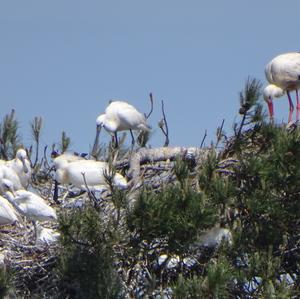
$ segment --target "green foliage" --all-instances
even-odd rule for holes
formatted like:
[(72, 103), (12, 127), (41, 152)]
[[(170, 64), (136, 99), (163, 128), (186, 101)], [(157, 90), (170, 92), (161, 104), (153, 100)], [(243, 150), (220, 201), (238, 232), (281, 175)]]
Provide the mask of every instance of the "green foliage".
[(41, 117), (35, 117), (33, 121), (31, 122), (31, 126), (32, 134), (33, 138), (36, 143), (39, 143), (40, 136), (41, 132), (42, 126), (43, 121)]
[(229, 291), (230, 285), (233, 281), (234, 273), (232, 268), (226, 259), (221, 258), (215, 262), (213, 261), (209, 265), (207, 270), (207, 274), (203, 282), (203, 292), (206, 298), (224, 298), (229, 297)]
[(208, 264), (205, 275), (201, 276), (194, 276), (185, 278), (181, 275), (179, 275), (178, 279), (173, 286), (173, 291), (174, 299), (178, 299), (217, 298), (230, 298), (230, 289), (232, 288), (234, 277), (235, 277), (232, 266), (223, 258), (218, 259), (220, 260), (212, 260), (210, 264)]
[(236, 191), (235, 187), (230, 179), (226, 176), (220, 176), (219, 172), (218, 161), (216, 154), (212, 151), (206, 160), (199, 169), (199, 173), (198, 178), (200, 188), (202, 189), (209, 198), (209, 200), (217, 206), (222, 207), (231, 203)]
[(74, 210), (70, 215), (63, 214), (60, 221), (60, 230), (62, 234), (61, 241), (61, 248), (59, 258), (59, 268), (61, 283), (60, 288), (65, 297), (80, 298), (120, 298), (120, 283), (115, 269), (113, 265), (113, 252), (112, 248), (114, 241), (108, 230), (108, 225), (103, 223), (100, 218), (98, 212), (91, 206), (89, 205), (81, 209)]
[(201, 277), (194, 276), (190, 278), (185, 278), (181, 273), (178, 278), (177, 282), (172, 286), (173, 294), (173, 298), (176, 299), (202, 299), (203, 297), (202, 290), (203, 278)]
[(33, 139), (35, 143), (35, 160), (33, 164), (33, 167), (34, 169), (37, 164), (39, 159), (39, 149), (40, 139), (42, 127), (43, 121), (41, 117), (35, 117), (33, 121), (31, 123), (31, 130)]
[(244, 115), (252, 108), (257, 105), (258, 100), (261, 95), (261, 87), (262, 85), (258, 80), (254, 79), (248, 78), (246, 82), (245, 87), (243, 92), (240, 92), (240, 104), (241, 108), (240, 110), (240, 114)]
[(247, 267), (242, 271), (250, 281), (254, 277), (260, 277), (262, 281), (255, 293), (260, 295), (264, 298), (289, 298), (295, 291), (284, 282), (279, 282), (279, 274), (290, 273), (291, 269), (297, 269), (300, 259), (298, 247), (300, 230), (299, 223), (299, 182), (300, 178), (299, 167), (300, 132), (298, 128), (292, 132), (283, 127), (277, 127), (266, 124), (262, 124), (251, 131), (251, 139), (249, 139), (250, 132), (246, 132), (241, 136), (245, 141), (245, 146), (235, 153), (239, 160), (234, 167), (234, 175), (229, 178), (236, 191), (233, 203), (240, 213), (239, 220), (239, 234), (235, 241), (235, 246), (238, 251), (232, 254), (237, 256), (248, 255)]
[(10, 271), (8, 271), (5, 267), (1, 267), (0, 272), (0, 298), (4, 298), (7, 294), (9, 291), (11, 287), (11, 275)]
[(207, 199), (203, 192), (196, 192), (188, 182), (187, 173), (187, 168), (182, 164), (175, 166), (175, 173), (179, 180), (180, 184), (172, 185), (164, 187), (160, 192), (155, 193), (151, 190), (144, 189), (140, 194), (133, 211), (128, 214), (127, 221), (130, 230), (137, 232), (141, 240), (146, 240), (150, 241), (155, 238), (167, 238), (170, 251), (177, 251), (190, 244), (195, 238), (198, 232), (214, 224), (216, 220), (216, 213), (214, 207)]
[(17, 151), (20, 146), (20, 137), (18, 131), (18, 122), (15, 118), (15, 110), (12, 110), (10, 114), (7, 114), (4, 118), (4, 119), (0, 125), (0, 158), (6, 160), (10, 159), (15, 156), (16, 151)]
[(67, 136), (64, 130), (62, 133), (60, 146), (61, 150), (61, 153), (63, 153), (67, 151), (71, 143), (71, 141), (70, 137)]
[[(300, 129), (295, 126), (289, 128), (266, 123), (260, 101), (261, 83), (254, 79), (248, 79), (240, 96), (240, 121), (234, 124), (233, 136), (227, 137), (220, 129), (216, 149), (212, 148), (207, 158), (196, 165), (177, 158), (170, 174), (168, 183), (151, 184), (150, 171), (145, 170), (145, 181), (142, 187), (126, 191), (115, 188), (111, 180), (116, 170), (111, 165), (106, 177), (109, 188), (105, 198), (110, 202), (101, 201), (90, 191), (90, 203), (79, 209), (64, 212), (60, 218), (59, 228), (61, 235), (57, 266), (60, 296), (66, 298), (120, 298), (124, 295), (157, 298), (152, 294), (170, 289), (174, 298), (299, 298), (300, 290), (300, 183)], [(12, 112), (0, 126), (1, 140), (1, 157), (12, 155), (18, 144), (17, 123)], [(233, 244), (221, 244), (213, 248), (204, 248), (197, 240), (202, 233), (218, 224), (229, 229), (233, 236)], [(109, 162), (121, 157), (128, 157), (128, 149), (120, 147), (116, 149), (112, 145), (107, 154)], [(41, 119), (36, 118), (32, 126), (34, 140), (38, 143), (41, 126)], [(69, 146), (70, 140), (63, 132), (61, 145), (63, 153)], [(6, 288), (7, 282), (0, 272), (0, 285)], [(154, 166), (152, 172), (155, 183), (159, 174)], [(163, 253), (166, 257), (165, 262), (158, 262)], [(175, 266), (167, 266), (173, 257)], [(186, 265), (184, 258), (195, 261)], [(104, 212), (103, 208), (106, 204), (110, 207)], [(124, 143), (125, 134), (119, 143)], [(144, 145), (147, 138), (139, 142)], [(117, 262), (119, 272), (115, 271)]]
[[(249, 156), (242, 153), (240, 161), (235, 170), (236, 175), (233, 181), (237, 190), (239, 190), (239, 201), (243, 208), (250, 213), (247, 218), (247, 222), (252, 224), (255, 234), (252, 234), (252, 239), (256, 246), (261, 246), (267, 247), (273, 244), (279, 245), (282, 241), (282, 234), (277, 233), (284, 228), (294, 230), (300, 215), (300, 209), (299, 196), (300, 162), (298, 158), (300, 146), (299, 129), (292, 133), (292, 134), (281, 128), (273, 128), (272, 144), (262, 150), (258, 147), (256, 150), (261, 153), (257, 154), (253, 151)], [(265, 131), (269, 134), (269, 128), (262, 127), (261, 134)]]

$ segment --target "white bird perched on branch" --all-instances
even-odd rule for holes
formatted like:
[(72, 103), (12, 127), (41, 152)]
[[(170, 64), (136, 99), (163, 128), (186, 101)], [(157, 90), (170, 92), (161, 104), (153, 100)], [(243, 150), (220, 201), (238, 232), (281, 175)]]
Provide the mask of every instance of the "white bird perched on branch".
[(134, 144), (134, 137), (132, 133), (132, 130), (150, 131), (150, 128), (147, 124), (145, 115), (138, 111), (135, 107), (124, 101), (112, 101), (107, 107), (104, 114), (99, 115), (96, 120), (96, 136), (94, 144), (92, 153), (95, 154), (97, 150), (101, 128), (104, 127), (109, 133), (114, 134), (116, 147), (118, 146), (117, 132), (120, 131), (129, 130), (131, 134), (132, 138), (132, 144)]
[(273, 107), (272, 96), (278, 97), (282, 95), (286, 90), (287, 94), (289, 103), (289, 111), (288, 122), (291, 123), (292, 121), (292, 116), (294, 109), (293, 102), (290, 93), (292, 91), (296, 91), (296, 121), (299, 121), (300, 105), (298, 91), (300, 87), (300, 52), (292, 52), (279, 55), (274, 58), (266, 65), (265, 70), (265, 74), (267, 79), (269, 83), (274, 85), (280, 89), (275, 90), (274, 86), (272, 87), (267, 87), (268, 89), (264, 92), (266, 103), (267, 101), (269, 112), (270, 118), (273, 119), (274, 111)]

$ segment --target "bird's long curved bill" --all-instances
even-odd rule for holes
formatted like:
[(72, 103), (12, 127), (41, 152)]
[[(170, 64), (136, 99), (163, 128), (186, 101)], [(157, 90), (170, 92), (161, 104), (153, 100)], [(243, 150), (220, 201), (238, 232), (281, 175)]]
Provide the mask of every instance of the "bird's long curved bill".
[(96, 134), (93, 147), (92, 152), (92, 156), (96, 157), (97, 155), (97, 154), (99, 147), (99, 138), (102, 126), (101, 125), (97, 125), (96, 130)]
[(21, 159), (23, 165), (23, 169), (25, 173), (29, 173), (27, 172), (29, 171), (27, 166), (25, 162), (25, 160), (26, 159), (22, 158)]
[(267, 101), (269, 113), (270, 119), (273, 119), (274, 115), (274, 110), (273, 103), (272, 99), (270, 99)]

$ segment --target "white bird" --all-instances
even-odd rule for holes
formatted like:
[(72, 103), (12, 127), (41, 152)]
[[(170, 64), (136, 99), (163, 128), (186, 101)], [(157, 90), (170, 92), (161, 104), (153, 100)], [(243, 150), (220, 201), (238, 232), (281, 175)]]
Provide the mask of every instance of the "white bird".
[(36, 226), (36, 245), (50, 245), (57, 242), (60, 235), (60, 233), (50, 228), (46, 228), (40, 225), (40, 223), (37, 223)]
[(65, 153), (60, 155), (56, 154), (52, 154), (53, 161), (55, 168), (56, 171), (55, 176), (56, 176), (55, 179), (59, 182), (63, 184), (65, 184), (63, 181), (64, 174), (64, 170), (67, 165), (72, 162), (85, 160), (85, 159), (79, 156), (71, 154), (72, 153)]
[(47, 204), (43, 198), (36, 194), (32, 192), (23, 189), (15, 191), (13, 190), (13, 186), (9, 180), (4, 179), (1, 183), (2, 187), (6, 189), (4, 196), (17, 211), (22, 215), (30, 219), (33, 223), (35, 231), (35, 240), (37, 235), (36, 228), (36, 221), (50, 221), (57, 220), (57, 216), (55, 210)]
[(72, 154), (73, 153), (64, 153), (59, 155), (57, 152), (53, 151), (51, 155), (52, 158), (54, 163), (55, 169), (54, 189), (54, 193), (53, 198), (56, 203), (58, 203), (58, 184), (60, 183), (65, 184), (69, 184), (69, 182), (64, 182), (65, 170), (64, 170), (67, 165), (71, 162), (84, 160), (84, 158), (80, 156)]
[(0, 194), (4, 194), (5, 190), (5, 184), (2, 183), (6, 180), (9, 181), (10, 187), (12, 190), (16, 190), (23, 189), (23, 187), (20, 181), (19, 177), (15, 171), (11, 168), (6, 165), (6, 163), (0, 163)]
[(199, 240), (197, 243), (198, 246), (205, 247), (214, 248), (218, 246), (223, 242), (230, 244), (228, 245), (232, 245), (232, 234), (230, 230), (226, 228), (218, 227), (213, 227), (213, 228), (209, 230), (201, 235)]
[(274, 112), (272, 99), (272, 95), (276, 96), (282, 94), (285, 90), (287, 93), (289, 104), (289, 111), (288, 122), (291, 123), (292, 121), (292, 116), (294, 109), (293, 102), (290, 93), (292, 91), (296, 91), (296, 121), (299, 121), (300, 105), (298, 91), (300, 87), (300, 52), (292, 52), (279, 55), (274, 58), (266, 65), (265, 70), (265, 74), (267, 79), (269, 83), (274, 85), (283, 90), (282, 91), (278, 90), (276, 91), (273, 87), (269, 87), (269, 91), (265, 91), (265, 99), (268, 105), (269, 113), (271, 119), (273, 119)]
[(57, 216), (55, 210), (47, 204), (43, 198), (36, 194), (32, 192), (25, 190), (18, 190), (14, 192), (10, 191), (5, 192), (5, 196), (12, 205), (16, 208), (18, 212), (24, 216), (29, 218), (33, 221), (48, 221), (57, 220)]
[(2, 160), (1, 161), (1, 165), (4, 164), (8, 167), (12, 169), (18, 176), (21, 184), (23, 188), (27, 188), (31, 179), (31, 173), (32, 173), (31, 169), (31, 165), (27, 155), (27, 152), (23, 149), (18, 149), (16, 153), (16, 155), (14, 159), (6, 161)]
[[(71, 184), (80, 189), (86, 190), (86, 185), (90, 190), (95, 190), (102, 189), (107, 187), (107, 182), (105, 176), (106, 173), (109, 174), (109, 166), (107, 162), (96, 161), (92, 160), (85, 160), (85, 159), (72, 162), (60, 159), (57, 164), (57, 158), (53, 160), (56, 167), (56, 180), (60, 183), (66, 185)], [(112, 180), (114, 185), (121, 189), (127, 188), (127, 182), (125, 178), (120, 173), (115, 173)]]
[(96, 136), (92, 152), (95, 153), (98, 145), (99, 137), (102, 126), (107, 131), (112, 134), (114, 134), (116, 147), (118, 146), (117, 132), (120, 131), (129, 130), (131, 134), (132, 138), (132, 143), (134, 143), (134, 138), (132, 132), (132, 130), (150, 131), (150, 128), (147, 124), (145, 115), (138, 111), (135, 107), (124, 101), (112, 101), (107, 107), (104, 114), (99, 115), (96, 120)]
[(7, 199), (1, 196), (0, 197), (0, 225), (6, 225), (13, 224), (19, 221), (19, 217), (20, 217), (14, 208), (8, 201)]

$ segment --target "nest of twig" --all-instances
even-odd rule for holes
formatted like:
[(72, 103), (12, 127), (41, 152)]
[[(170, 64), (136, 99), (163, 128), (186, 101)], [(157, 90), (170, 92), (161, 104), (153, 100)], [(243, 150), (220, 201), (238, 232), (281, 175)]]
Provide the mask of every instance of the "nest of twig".
[(25, 223), (27, 225), (23, 227), (18, 226), (2, 228), (0, 231), (0, 239), (3, 261), (3, 268), (7, 270), (11, 277), (10, 284), (13, 288), (17, 296), (30, 297), (34, 294), (43, 294), (46, 289), (48, 294), (55, 293), (55, 282), (57, 278), (55, 274), (52, 270), (54, 268), (56, 261), (56, 245), (50, 245), (40, 246), (34, 245), (34, 232), (31, 223)]
[[(57, 261), (57, 254), (59, 250), (59, 243), (42, 246), (34, 245), (34, 229), (31, 222), (24, 220), (24, 226), (18, 225), (2, 228), (0, 232), (0, 245), (2, 249), (4, 258), (4, 265), (11, 273), (11, 284), (16, 296), (30, 298), (44, 294), (50, 297), (59, 297), (58, 282), (58, 274), (55, 268)], [(128, 259), (126, 248), (121, 245), (114, 248), (116, 263), (126, 297), (143, 295), (143, 286), (148, 288), (153, 278), (150, 274), (150, 268), (160, 270), (165, 267), (164, 275), (160, 278), (166, 286), (171, 278), (176, 276), (179, 272), (188, 271), (190, 266), (186, 265), (183, 260), (186, 257), (180, 257), (176, 266), (168, 269), (168, 261), (159, 265), (158, 257), (165, 252), (166, 240), (157, 239), (153, 244), (143, 244), (140, 250), (140, 254), (132, 260)], [(100, 193), (90, 191), (82, 193), (79, 189), (59, 186), (59, 206), (53, 202), (53, 180), (48, 174), (46, 179), (42, 172), (42, 181), (37, 174), (38, 180), (34, 180), (34, 191), (47, 198), (59, 214), (62, 211), (70, 212), (75, 208), (81, 207), (88, 201), (96, 202), (100, 215), (104, 222), (116, 218), (116, 209), (111, 200), (111, 193), (109, 189)], [(126, 192), (128, 200), (135, 199), (135, 193), (141, 188), (150, 188), (155, 192), (159, 192), (164, 186), (176, 183), (177, 179), (174, 173), (175, 160), (173, 158), (162, 161), (155, 162), (149, 161), (140, 165), (139, 182)], [(126, 230), (125, 222), (126, 210), (122, 209), (120, 214), (119, 225), (120, 230)], [(195, 159), (191, 159), (190, 175), (196, 177), (196, 168), (198, 164)], [(126, 173), (129, 168), (129, 162), (119, 162), (119, 167)], [(57, 227), (57, 223), (42, 223), (51, 229)], [(191, 184), (196, 186), (196, 180), (191, 180)], [(153, 289), (153, 294), (162, 291)]]

